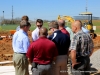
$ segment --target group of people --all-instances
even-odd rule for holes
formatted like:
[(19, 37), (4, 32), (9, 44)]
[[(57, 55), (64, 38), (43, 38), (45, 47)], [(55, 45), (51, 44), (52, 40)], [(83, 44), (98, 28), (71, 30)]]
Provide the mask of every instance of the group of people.
[[(67, 30), (67, 29), (65, 26), (65, 21), (61, 19), (61, 20), (56, 21), (52, 21), (48, 24), (49, 28), (48, 30), (46, 27), (43, 27), (43, 21), (42, 19), (38, 19), (36, 20), (36, 24), (37, 28), (32, 32), (32, 42), (31, 44), (28, 35), (29, 27), (30, 29), (31, 25), (28, 21), (29, 20), (28, 16), (23, 16), (20, 23), (20, 28), (14, 33), (12, 43), (13, 48), (14, 52), (13, 57), (13, 62), (15, 69), (15, 74), (18, 75), (29, 75), (28, 65), (30, 64), (32, 65), (31, 72), (32, 70), (32, 75), (68, 75), (67, 66), (67, 62), (70, 55), (71, 61), (72, 74), (75, 75), (90, 75), (90, 73), (85, 71), (90, 71), (90, 57), (93, 51), (93, 42), (89, 34), (86, 33), (82, 31), (82, 23), (80, 20), (74, 21), (71, 25), (71, 29)], [(50, 34), (49, 36), (48, 31), (52, 32), (52, 34)], [(72, 32), (71, 30), (72, 28)]]

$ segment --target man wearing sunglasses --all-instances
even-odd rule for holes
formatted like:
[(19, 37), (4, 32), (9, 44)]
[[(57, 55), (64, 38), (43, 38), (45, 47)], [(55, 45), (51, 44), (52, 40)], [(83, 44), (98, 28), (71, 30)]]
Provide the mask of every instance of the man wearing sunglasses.
[(36, 24), (37, 28), (32, 32), (32, 41), (36, 41), (39, 37), (39, 30), (43, 25), (43, 20), (42, 19), (38, 19), (36, 20)]

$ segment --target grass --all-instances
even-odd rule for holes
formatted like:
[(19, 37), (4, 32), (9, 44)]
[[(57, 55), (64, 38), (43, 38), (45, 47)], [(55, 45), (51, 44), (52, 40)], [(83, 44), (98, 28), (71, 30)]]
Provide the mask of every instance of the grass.
[[(17, 26), (20, 26), (18, 25), (2, 25), (1, 27), (0, 25), (0, 30), (16, 30)], [(35, 24), (31, 24), (30, 30), (34, 30), (36, 27), (36, 25)], [(48, 23), (44, 23), (44, 25), (43, 26), (47, 28), (48, 28)]]
[[(16, 29), (18, 25), (2, 25), (4, 26), (0, 26), (0, 30), (16, 30)], [(100, 34), (100, 20), (93, 20), (93, 25), (96, 26), (96, 30), (95, 33)], [(33, 31), (36, 27), (36, 25), (34, 24), (32, 24), (30, 30)], [(48, 23), (44, 23), (44, 25), (43, 26), (47, 28), (48, 28)], [(69, 27), (71, 27), (70, 24), (70, 23), (65, 24)]]

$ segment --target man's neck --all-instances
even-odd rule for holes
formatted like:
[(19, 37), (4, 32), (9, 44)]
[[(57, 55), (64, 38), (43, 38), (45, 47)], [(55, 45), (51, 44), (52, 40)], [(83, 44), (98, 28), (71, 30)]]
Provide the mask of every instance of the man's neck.
[(54, 29), (54, 32), (58, 30), (60, 29)]
[(40, 39), (42, 37), (46, 38), (48, 36), (43, 35), (39, 35)]
[(27, 33), (27, 32), (24, 28), (20, 28), (21, 30)]
[(65, 27), (59, 27), (59, 30), (63, 29)]
[(80, 31), (82, 30), (80, 29), (78, 29), (75, 33), (79, 32)]

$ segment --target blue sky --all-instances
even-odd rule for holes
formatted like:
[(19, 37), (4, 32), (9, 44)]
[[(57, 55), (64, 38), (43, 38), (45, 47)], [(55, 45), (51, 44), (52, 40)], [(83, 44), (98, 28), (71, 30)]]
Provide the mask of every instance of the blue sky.
[[(57, 19), (57, 16), (60, 15), (78, 16), (80, 12), (85, 12), (86, 10), (85, 11), (86, 5), (86, 0), (0, 0), (0, 17), (2, 17), (3, 16), (3, 12), (4, 10), (4, 17), (7, 19), (11, 19), (12, 17), (12, 7), (13, 5), (14, 18), (19, 18), (17, 17), (21, 18), (24, 14), (25, 15), (29, 16), (30, 20), (34, 20), (38, 18), (52, 20)], [(93, 13), (93, 16), (100, 17), (100, 0), (87, 0), (88, 11)]]

